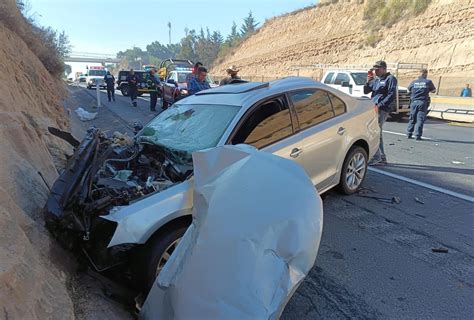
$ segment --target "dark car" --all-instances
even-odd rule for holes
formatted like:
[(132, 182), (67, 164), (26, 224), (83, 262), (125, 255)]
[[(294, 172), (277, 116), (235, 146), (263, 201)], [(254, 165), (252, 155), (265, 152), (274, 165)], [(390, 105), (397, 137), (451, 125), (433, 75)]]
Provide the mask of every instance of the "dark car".
[[(142, 70), (135, 70), (135, 74), (139, 77), (139, 83), (137, 84), (138, 90), (138, 95), (141, 96), (142, 94), (149, 93), (150, 91), (148, 78), (150, 77), (148, 71)], [(129, 86), (127, 80), (126, 80), (130, 72), (127, 70), (123, 70), (119, 72), (117, 79), (117, 90), (120, 90), (123, 96), (129, 96)], [(158, 90), (158, 95), (161, 96), (161, 90)]]

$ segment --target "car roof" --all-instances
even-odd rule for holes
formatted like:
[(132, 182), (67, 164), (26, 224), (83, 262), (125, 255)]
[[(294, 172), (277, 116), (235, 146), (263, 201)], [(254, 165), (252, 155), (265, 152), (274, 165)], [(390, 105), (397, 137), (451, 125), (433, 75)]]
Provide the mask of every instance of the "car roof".
[(333, 92), (332, 88), (312, 79), (303, 77), (288, 77), (268, 82), (247, 82), (225, 85), (199, 92), (192, 96), (180, 100), (179, 104), (213, 104), (232, 105), (248, 107), (263, 99), (289, 91), (307, 88), (319, 88)]

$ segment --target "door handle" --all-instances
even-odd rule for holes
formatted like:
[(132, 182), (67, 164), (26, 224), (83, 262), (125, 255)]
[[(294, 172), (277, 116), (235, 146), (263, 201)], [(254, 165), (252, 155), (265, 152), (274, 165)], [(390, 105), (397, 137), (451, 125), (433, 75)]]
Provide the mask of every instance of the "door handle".
[(341, 135), (341, 136), (345, 133), (346, 129), (344, 127), (340, 127), (338, 130), (337, 134)]
[(290, 157), (295, 158), (299, 156), (302, 152), (302, 150), (298, 148), (295, 148), (291, 151), (290, 156)]

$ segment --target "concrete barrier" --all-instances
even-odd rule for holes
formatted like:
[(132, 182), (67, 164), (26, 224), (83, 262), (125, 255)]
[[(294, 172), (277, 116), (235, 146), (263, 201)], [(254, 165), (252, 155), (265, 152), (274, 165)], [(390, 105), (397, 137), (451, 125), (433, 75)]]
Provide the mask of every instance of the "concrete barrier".
[(429, 117), (452, 121), (474, 123), (474, 98), (462, 97), (435, 96), (431, 98), (431, 102), (430, 111), (428, 115)]

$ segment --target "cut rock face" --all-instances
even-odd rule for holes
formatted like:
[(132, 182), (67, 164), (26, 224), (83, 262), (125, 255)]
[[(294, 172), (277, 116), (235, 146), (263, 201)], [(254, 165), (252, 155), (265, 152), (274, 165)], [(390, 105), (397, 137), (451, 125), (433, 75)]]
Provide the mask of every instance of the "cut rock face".
[(195, 177), (193, 222), (154, 284), (142, 310), (141, 318), (150, 319), (277, 319), (284, 307), (315, 262), (322, 231), (322, 202), (316, 190), (304, 171), (297, 163), (268, 153), (260, 152), (249, 146), (242, 145), (220, 147), (193, 154)]

